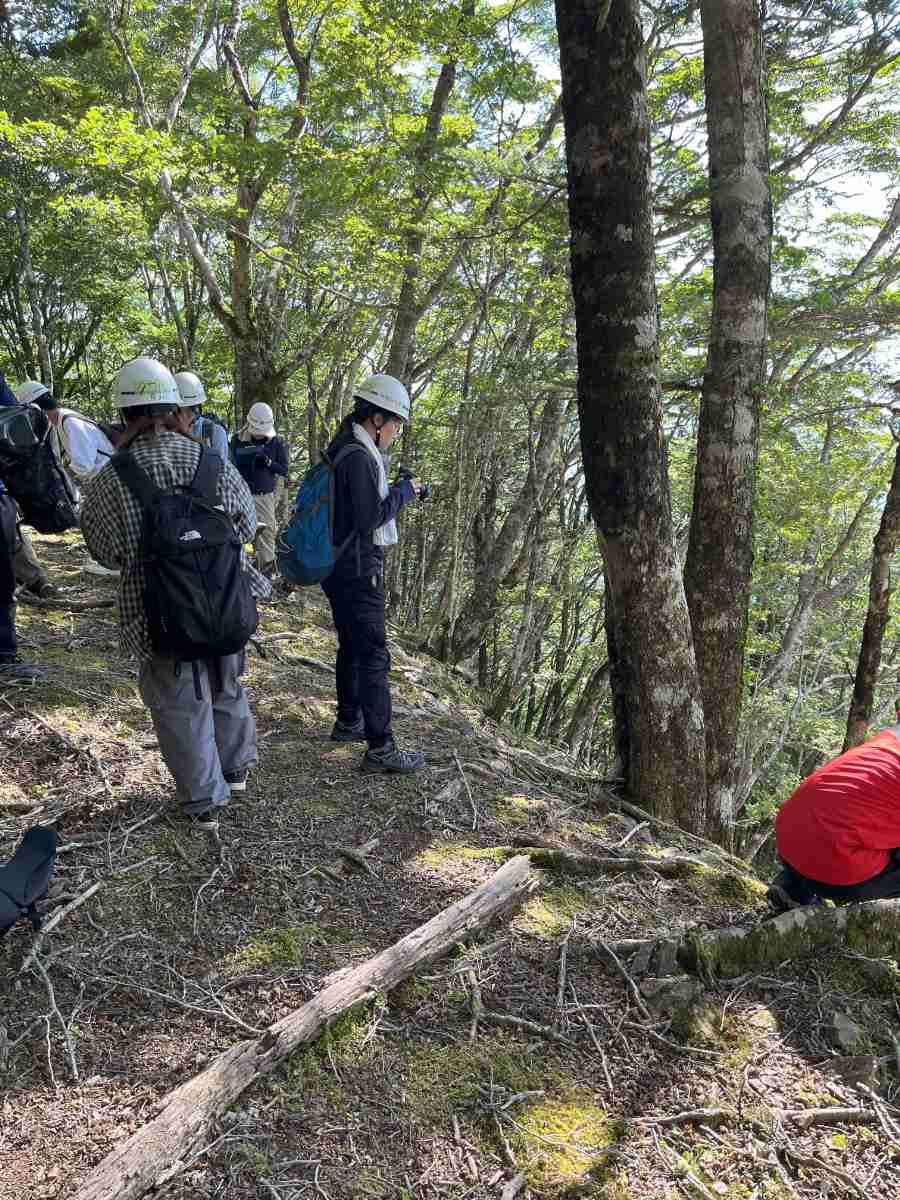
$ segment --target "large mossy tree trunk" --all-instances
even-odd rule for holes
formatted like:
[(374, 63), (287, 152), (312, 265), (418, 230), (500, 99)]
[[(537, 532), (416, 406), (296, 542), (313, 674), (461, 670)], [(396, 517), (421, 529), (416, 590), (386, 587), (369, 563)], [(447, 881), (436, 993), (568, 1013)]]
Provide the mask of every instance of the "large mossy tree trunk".
[(873, 711), (875, 689), (880, 665), (883, 639), (888, 621), (891, 590), (890, 581), (890, 565), (900, 539), (900, 445), (898, 445), (890, 487), (878, 531), (875, 537), (870, 582), (868, 608), (863, 631), (852, 698), (849, 710), (844, 746), (845, 751), (862, 743), (865, 739)]
[(709, 836), (728, 845), (733, 827), (738, 734), (753, 553), (753, 529), (760, 404), (765, 375), (768, 301), (771, 270), (772, 214), (768, 175), (768, 139), (761, 16), (758, 0), (703, 0), (701, 5), (714, 266), (711, 328), (701, 401), (693, 506), (685, 576), (695, 653), (704, 702)]
[(572, 275), (578, 346), (578, 396), (582, 452), (590, 505), (606, 566), (618, 663), (613, 678), (627, 716), (627, 789), (638, 804), (695, 832), (706, 827), (706, 795), (704, 723), (689, 617), (673, 528), (659, 385), (658, 330), (645, 55), (639, 0), (556, 0), (567, 152)]

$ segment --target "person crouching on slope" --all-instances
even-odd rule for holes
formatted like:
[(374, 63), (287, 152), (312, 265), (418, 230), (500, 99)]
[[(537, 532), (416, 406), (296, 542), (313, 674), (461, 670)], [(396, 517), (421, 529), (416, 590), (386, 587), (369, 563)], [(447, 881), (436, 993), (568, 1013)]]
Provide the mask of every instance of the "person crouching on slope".
[(245, 426), (232, 437), (231, 444), (232, 460), (247, 484), (255, 502), (257, 521), (257, 535), (255, 550), (259, 570), (268, 577), (274, 575), (276, 568), (275, 550), (276, 532), (276, 491), (279, 477), (285, 479), (288, 474), (288, 453), (284, 442), (276, 433), (272, 408), (265, 403), (257, 402), (252, 405), (248, 413)]
[[(159, 361), (139, 357), (125, 364), (115, 376), (112, 391), (127, 428), (113, 460), (98, 473), (87, 493), (82, 514), (82, 530), (90, 552), (105, 566), (120, 569), (119, 621), (123, 649), (140, 660), (139, 691), (150, 711), (163, 758), (173, 777), (185, 816), (198, 828), (212, 835), (218, 832), (217, 812), (228, 803), (232, 792), (245, 791), (249, 769), (257, 762), (256, 725), (239, 679), (244, 667), (244, 651), (184, 664), (153, 646), (145, 601), (142, 553), (143, 508), (116, 468), (125, 451), (155, 486), (168, 495), (191, 489), (203, 454), (214, 468), (216, 507), (231, 516), (240, 543), (246, 543), (255, 533), (255, 510), (249, 491), (234, 466), (205, 451), (198, 442), (170, 429), (181, 398), (173, 377)], [(241, 547), (240, 568), (247, 573), (250, 593), (257, 598), (267, 597), (271, 587), (248, 563)], [(181, 540), (201, 535), (189, 530)]]
[(780, 809), (775, 820), (777, 852), (785, 867), (769, 888), (769, 899), (775, 908), (785, 909), (829, 899), (839, 903), (900, 897), (900, 723), (884, 729), (874, 737), (823, 765), (801, 783)]
[(350, 542), (321, 586), (330, 603), (338, 639), (336, 669), (337, 719), (331, 734), (332, 741), (366, 741), (369, 745), (361, 764), (365, 771), (408, 774), (421, 768), (425, 761), (423, 753), (398, 749), (391, 731), (392, 708), (388, 677), (390, 658), (386, 642), (384, 574), (384, 547), (398, 542), (395, 518), (404, 504), (418, 497), (422, 486), (418, 480), (402, 479), (388, 487), (383, 456), (409, 418), (410, 404), (406, 388), (392, 376), (377, 374), (368, 379), (354, 392), (354, 409), (342, 423), (326, 453), (331, 458), (346, 445), (358, 444), (361, 452), (346, 455), (335, 469), (334, 545)]

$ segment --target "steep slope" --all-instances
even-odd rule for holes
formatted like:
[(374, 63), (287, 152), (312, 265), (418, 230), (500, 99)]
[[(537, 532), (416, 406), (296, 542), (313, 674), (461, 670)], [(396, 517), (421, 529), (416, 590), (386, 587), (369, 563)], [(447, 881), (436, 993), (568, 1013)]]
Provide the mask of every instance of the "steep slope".
[(63, 842), (51, 908), (101, 886), (48, 936), (38, 966), (15, 978), (32, 936), (24, 924), (0, 943), (2, 1123), (0, 1199), (72, 1196), (88, 1168), (152, 1115), (164, 1095), (249, 1031), (258, 1031), (310, 998), (334, 972), (379, 952), (488, 876), (518, 846), (538, 847), (539, 889), (511, 919), (371, 1004), (360, 1008), (247, 1092), (198, 1154), (154, 1193), (169, 1200), (329, 1197), (531, 1197), (660, 1198), (680, 1195), (762, 1198), (862, 1194), (893, 1199), (900, 1191), (895, 995), (867, 961), (841, 948), (705, 984), (684, 973), (669, 952), (643, 942), (765, 918), (762, 884), (734, 870), (709, 848), (621, 812), (617, 801), (555, 753), (491, 728), (462, 677), (396, 649), (393, 676), (398, 736), (427, 750), (429, 767), (420, 777), (388, 780), (358, 773), (359, 747), (331, 744), (333, 638), (315, 597), (265, 606), (260, 642), (268, 657), (249, 656), (249, 688), (259, 721), (261, 762), (248, 794), (223, 819), (224, 858), (179, 823), (131, 668), (118, 659), (111, 610), (75, 607), (111, 597), (109, 585), (85, 584), (76, 540), (46, 538), (39, 543), (56, 581), (72, 588), (58, 606), (19, 608), (26, 650), (52, 668), (49, 686), (7, 686), (0, 695), (0, 825), (4, 855), (29, 824), (57, 819)]

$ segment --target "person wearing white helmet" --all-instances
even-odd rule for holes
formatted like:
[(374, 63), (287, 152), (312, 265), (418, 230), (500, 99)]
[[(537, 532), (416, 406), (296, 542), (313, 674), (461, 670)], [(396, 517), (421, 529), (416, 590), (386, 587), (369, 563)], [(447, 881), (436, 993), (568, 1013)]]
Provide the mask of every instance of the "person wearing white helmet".
[(182, 371), (176, 373), (174, 377), (179, 391), (181, 406), (179, 416), (179, 428), (184, 432), (196, 437), (224, 461), (228, 461), (229, 453), (228, 433), (221, 424), (202, 413), (202, 406), (208, 402), (201, 379), (192, 371)]
[[(153, 648), (144, 600), (144, 568), (141, 553), (144, 510), (111, 461), (98, 473), (87, 492), (82, 513), (82, 529), (89, 549), (104, 566), (120, 569), (119, 612), (121, 642), (124, 651), (140, 660), (139, 689), (152, 717), (163, 758), (174, 779), (184, 814), (197, 828), (215, 835), (218, 831), (218, 813), (234, 792), (246, 791), (248, 772), (257, 760), (256, 725), (239, 678), (245, 665), (243, 652), (191, 664), (192, 669), (182, 670), (179, 662)], [(137, 358), (123, 365), (113, 381), (113, 397), (125, 422), (125, 432), (116, 450), (125, 451), (160, 490), (169, 495), (192, 487), (205, 448), (175, 429), (175, 416), (182, 403), (174, 378), (164, 365), (150, 358)], [(232, 516), (236, 533), (243, 544), (256, 533), (253, 500), (233, 464), (224, 461), (215, 482), (218, 507)], [(251, 594), (266, 597), (271, 587), (249, 564), (241, 551), (242, 570), (248, 573)]]
[(249, 409), (244, 427), (232, 437), (230, 449), (233, 462), (249, 487), (256, 507), (257, 523), (257, 538), (254, 546), (259, 570), (269, 578), (275, 574), (276, 497), (280, 481), (286, 480), (289, 468), (287, 448), (283, 440), (276, 433), (272, 408), (266, 403), (256, 402)]
[[(21, 532), (18, 526), (18, 515), (15, 502), (0, 479), (0, 683), (13, 680), (32, 682), (46, 679), (45, 673), (38, 667), (22, 660), (18, 653), (15, 613), (15, 597), (17, 578), (17, 557)], [(0, 408), (16, 407), (18, 401), (0, 372)], [(40, 571), (35, 559), (35, 567)]]
[[(122, 427), (104, 426), (68, 408), (60, 407), (49, 387), (32, 380), (26, 380), (17, 388), (16, 395), (21, 403), (33, 403), (43, 410), (58, 436), (64, 464), (82, 487), (97, 474), (115, 452), (113, 440), (121, 434)], [(118, 574), (89, 559), (82, 569), (91, 574), (114, 577)]]
[(390, 664), (385, 625), (384, 548), (399, 541), (395, 519), (403, 505), (419, 497), (423, 489), (419, 479), (401, 478), (389, 486), (385, 455), (410, 416), (410, 400), (403, 383), (389, 375), (374, 374), (354, 390), (354, 409), (344, 420), (326, 453), (331, 458), (344, 447), (355, 446), (359, 452), (345, 455), (335, 469), (334, 545), (350, 542), (322, 586), (331, 607), (339, 644), (336, 665), (337, 717), (330, 738), (340, 742), (365, 741), (368, 745), (362, 761), (362, 770), (385, 773), (411, 773), (425, 765), (422, 752), (399, 749), (391, 728), (392, 709), (388, 675)]

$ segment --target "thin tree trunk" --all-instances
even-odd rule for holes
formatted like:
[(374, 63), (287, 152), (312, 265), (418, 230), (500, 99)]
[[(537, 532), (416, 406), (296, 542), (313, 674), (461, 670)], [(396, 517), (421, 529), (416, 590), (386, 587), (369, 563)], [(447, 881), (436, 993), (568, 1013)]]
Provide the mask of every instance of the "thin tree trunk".
[(30, 229), (24, 201), (19, 197), (15, 210), (20, 239), (20, 261), (30, 308), (32, 323), (32, 330), (36, 347), (41, 376), (41, 382), (49, 388), (53, 388), (53, 375), (48, 343), (44, 327), (40, 303), (40, 298), (30, 250)]
[(768, 181), (768, 140), (761, 17), (758, 0), (701, 0), (714, 267), (712, 324), (701, 402), (693, 507), (685, 579), (705, 720), (709, 836), (725, 845), (732, 839), (737, 737), (743, 687), (743, 668), (753, 556), (753, 528), (761, 394), (764, 384), (772, 229), (771, 200)]
[(456, 79), (456, 60), (451, 58), (443, 64), (434, 88), (424, 133), (415, 156), (416, 174), (413, 184), (413, 210), (409, 217), (405, 243), (405, 256), (403, 277), (394, 328), (385, 371), (408, 384), (416, 329), (418, 321), (418, 284), (425, 241), (424, 223), (432, 200), (432, 193), (426, 185), (426, 170), (436, 148), (441, 125), (447, 110)]
[(843, 750), (847, 750), (862, 743), (865, 739), (872, 714), (875, 690), (881, 659), (883, 638), (888, 622), (891, 590), (890, 581), (890, 565), (900, 539), (900, 445), (898, 445), (892, 477), (878, 532), (875, 537), (869, 592), (869, 603), (863, 631), (852, 698), (848, 714), (847, 727)]
[(706, 826), (705, 740), (701, 696), (673, 524), (662, 423), (646, 69), (639, 0), (613, 0), (599, 9), (594, 0), (556, 0), (566, 134), (573, 292), (578, 336), (578, 395), (582, 450), (590, 503), (608, 573), (609, 597), (621, 662), (620, 682), (628, 726), (628, 789), (636, 802), (696, 833)]

